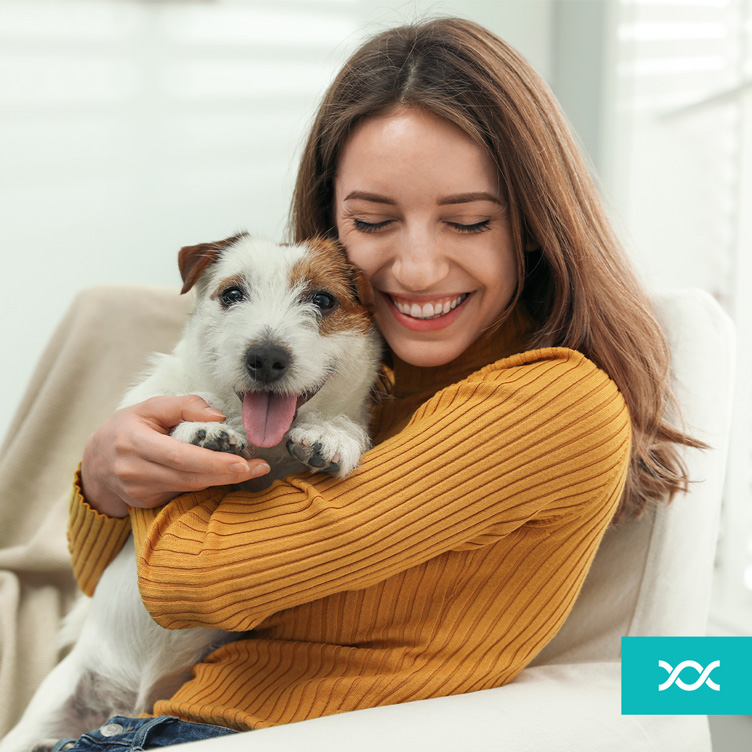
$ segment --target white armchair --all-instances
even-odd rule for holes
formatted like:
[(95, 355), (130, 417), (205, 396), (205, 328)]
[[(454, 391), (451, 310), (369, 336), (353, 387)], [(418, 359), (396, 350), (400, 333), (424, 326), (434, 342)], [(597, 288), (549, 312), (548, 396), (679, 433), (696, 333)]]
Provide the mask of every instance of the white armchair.
[[(351, 750), (368, 751), (428, 749), (434, 752), (473, 750), (637, 752), (641, 750), (711, 750), (706, 716), (622, 716), (620, 710), (620, 638), (624, 635), (704, 635), (706, 628), (731, 412), (734, 327), (711, 296), (701, 291), (675, 291), (658, 294), (655, 304), (670, 336), (676, 389), (689, 430), (714, 448), (708, 451), (687, 450), (686, 459), (694, 482), (689, 492), (638, 520), (608, 530), (574, 610), (556, 637), (512, 684), (470, 694), (360, 711), (190, 744), (191, 752)], [(9, 436), (0, 466), (0, 485), (6, 492), (0, 513), (0, 645), (14, 645), (17, 651), (0, 665), (0, 732), (4, 733), (56, 657), (50, 639), (62, 609), (74, 593), (68, 570), (64, 538), (66, 490), (86, 435), (113, 408), (131, 372), (148, 351), (168, 347), (177, 336), (186, 308), (170, 292), (142, 288), (100, 288), (80, 295), (44, 357)], [(43, 613), (50, 617), (43, 627), (38, 616)], [(140, 330), (145, 338), (132, 345)]]

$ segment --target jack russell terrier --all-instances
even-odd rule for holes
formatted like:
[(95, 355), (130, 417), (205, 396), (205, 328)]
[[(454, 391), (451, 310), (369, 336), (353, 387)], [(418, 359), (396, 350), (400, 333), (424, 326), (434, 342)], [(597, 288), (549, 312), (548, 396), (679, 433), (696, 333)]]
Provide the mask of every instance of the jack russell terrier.
[[(227, 417), (225, 422), (181, 423), (171, 433), (180, 440), (212, 449), (267, 459), (272, 472), (243, 486), (260, 491), (274, 480), (308, 468), (342, 477), (353, 471), (369, 444), (367, 430), (371, 393), (379, 369), (381, 344), (371, 317), (372, 291), (363, 273), (348, 263), (343, 248), (333, 240), (317, 239), (295, 245), (281, 245), (242, 233), (222, 241), (183, 248), (178, 257), (184, 292), (196, 288), (196, 306), (173, 353), (155, 356), (149, 376), (125, 396), (121, 408), (158, 395), (197, 394)], [(168, 697), (190, 677), (191, 668), (213, 650), (236, 636), (214, 629), (167, 630), (156, 624), (145, 609), (138, 591), (135, 551), (128, 542), (103, 573), (92, 598), (82, 597), (66, 620), (61, 638), (75, 645), (42, 683), (19, 723), (0, 743), (0, 752), (22, 752), (50, 747), (61, 738), (76, 738), (116, 715), (135, 717), (150, 710), (157, 699)]]

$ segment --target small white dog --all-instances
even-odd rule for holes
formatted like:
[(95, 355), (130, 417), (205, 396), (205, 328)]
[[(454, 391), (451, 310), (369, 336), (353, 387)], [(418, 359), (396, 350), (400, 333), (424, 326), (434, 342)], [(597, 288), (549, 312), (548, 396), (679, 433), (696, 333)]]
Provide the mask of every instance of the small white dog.
[[(228, 417), (225, 422), (181, 423), (171, 432), (177, 439), (213, 449), (268, 459), (272, 473), (250, 483), (258, 491), (277, 478), (309, 468), (343, 476), (352, 471), (369, 445), (367, 426), (371, 391), (378, 371), (380, 340), (371, 322), (371, 288), (361, 272), (349, 264), (341, 247), (333, 241), (319, 239), (288, 247), (241, 234), (223, 241), (182, 248), (178, 258), (185, 291), (197, 287), (196, 308), (172, 354), (158, 356), (147, 379), (128, 393), (121, 407), (158, 395), (198, 394)], [(18, 725), (0, 742), (0, 752), (22, 752), (48, 747), (62, 737), (75, 738), (117, 714), (133, 717), (150, 710), (157, 699), (168, 697), (190, 677), (190, 669), (213, 649), (237, 636), (211, 629), (166, 630), (154, 623), (142, 603), (137, 586), (136, 560), (133, 546), (127, 544), (102, 575), (92, 599), (82, 597), (63, 627), (74, 647), (42, 683)]]

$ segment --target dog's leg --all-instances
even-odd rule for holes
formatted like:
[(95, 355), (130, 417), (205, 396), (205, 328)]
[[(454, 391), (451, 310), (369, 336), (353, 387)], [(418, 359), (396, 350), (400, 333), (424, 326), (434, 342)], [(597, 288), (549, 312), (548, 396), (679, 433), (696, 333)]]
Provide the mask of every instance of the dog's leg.
[[(130, 676), (122, 665), (129, 657), (122, 648), (124, 641), (133, 641), (132, 633), (138, 633), (139, 611), (145, 611), (138, 595), (132, 546), (126, 546), (102, 574), (94, 599), (80, 599), (65, 620), (61, 632), (62, 641), (75, 643), (71, 651), (47, 676), (37, 690), (19, 723), (0, 743), (0, 752), (28, 752), (35, 747), (43, 748), (51, 739), (55, 741), (63, 737), (76, 738), (81, 734), (99, 726), (115, 713), (130, 715), (136, 703), (139, 684), (138, 665)], [(148, 621), (147, 614), (140, 621)]]
[(295, 425), (288, 435), (287, 449), (292, 456), (313, 470), (320, 470), (339, 477), (344, 477), (357, 467), (361, 456), (370, 446), (369, 438), (363, 427), (346, 416), (342, 415), (328, 419), (309, 414), (304, 422)]
[(135, 554), (132, 543), (128, 542), (102, 574), (93, 598), (76, 607), (68, 625), (72, 636), (87, 604), (88, 611), (79, 636), (72, 650), (43, 681), (19, 723), (0, 743), (0, 752), (26, 752), (48, 739), (73, 738), (102, 725), (112, 715), (137, 716), (150, 710), (156, 699), (170, 696), (190, 675), (190, 669), (214, 646), (228, 639), (224, 632), (210, 629), (167, 630), (157, 625), (144, 607), (138, 589)]
[[(76, 707), (75, 696), (84, 680), (84, 672), (79, 660), (79, 654), (74, 650), (49, 673), (38, 689), (18, 724), (0, 741), (0, 752), (29, 752), (36, 747), (46, 747), (63, 737), (77, 736), (90, 728), (82, 728), (82, 724), (76, 723)], [(103, 718), (95, 721), (93, 728), (107, 720)]]

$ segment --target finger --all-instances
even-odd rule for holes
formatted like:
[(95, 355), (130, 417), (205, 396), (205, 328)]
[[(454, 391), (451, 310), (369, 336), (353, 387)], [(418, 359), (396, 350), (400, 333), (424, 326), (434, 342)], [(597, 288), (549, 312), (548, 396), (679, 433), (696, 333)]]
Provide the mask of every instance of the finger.
[(224, 475), (192, 473), (178, 474), (178, 481), (183, 491), (196, 491), (215, 486), (237, 484), (267, 474), (270, 468), (264, 460), (255, 459), (247, 463), (247, 471)]
[(223, 421), (227, 417), (220, 411), (211, 407), (199, 395), (182, 395), (173, 397), (154, 397), (134, 407), (137, 413), (160, 431), (166, 433), (174, 426), (182, 422)]
[[(244, 479), (263, 474), (262, 468), (267, 465), (263, 460), (243, 457), (225, 452), (219, 452), (179, 441), (169, 436), (153, 432), (145, 432), (137, 450), (139, 455), (145, 460), (181, 473), (206, 476), (214, 479), (212, 486), (227, 482), (240, 482), (237, 478), (242, 475)], [(225, 480), (216, 480), (221, 477)]]
[(155, 463), (146, 463), (141, 467), (142, 471), (123, 484), (121, 497), (129, 506), (142, 507), (151, 507), (160, 506), (181, 493), (198, 491), (214, 486), (236, 484), (269, 472), (269, 465), (264, 460), (256, 459), (247, 463), (244, 473), (232, 473), (227, 475), (209, 474), (181, 471)]

